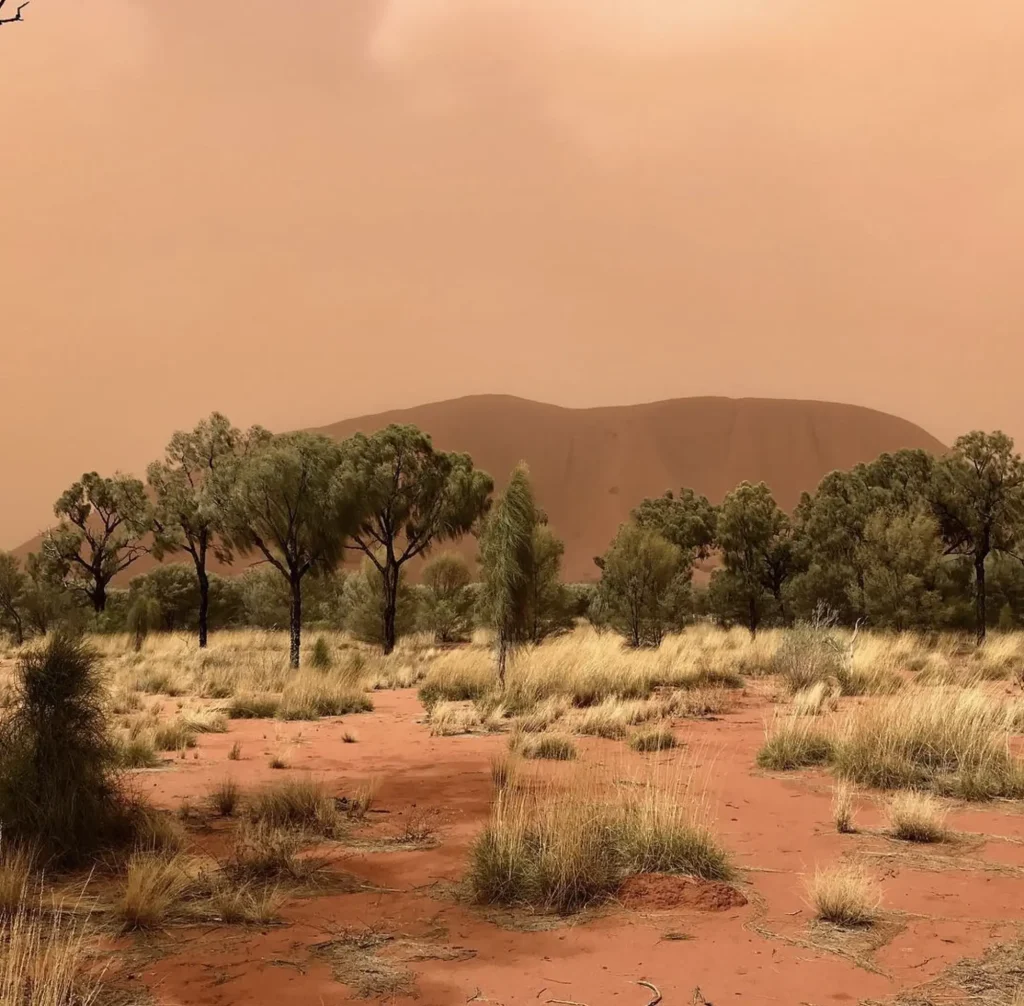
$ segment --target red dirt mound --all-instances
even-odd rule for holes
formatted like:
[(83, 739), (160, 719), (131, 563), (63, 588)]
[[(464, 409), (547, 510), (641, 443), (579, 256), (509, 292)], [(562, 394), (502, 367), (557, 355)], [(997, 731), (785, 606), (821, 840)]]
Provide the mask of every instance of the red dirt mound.
[(698, 880), (682, 876), (659, 874), (644, 874), (628, 878), (621, 886), (618, 892), (618, 899), (626, 908), (654, 910), (687, 909), (702, 911), (722, 911), (747, 905), (747, 898), (739, 891), (726, 883)]

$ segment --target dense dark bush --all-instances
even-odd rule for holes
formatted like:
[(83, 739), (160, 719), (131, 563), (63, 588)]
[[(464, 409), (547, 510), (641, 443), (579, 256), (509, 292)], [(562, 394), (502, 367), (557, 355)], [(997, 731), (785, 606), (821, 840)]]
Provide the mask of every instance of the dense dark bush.
[(6, 837), (35, 846), (47, 857), (60, 863), (75, 862), (97, 848), (129, 836), (131, 830), (129, 808), (119, 788), (117, 776), (119, 753), (107, 730), (102, 684), (98, 672), (98, 655), (75, 634), (64, 630), (52, 634), (44, 647), (28, 651), (21, 658), (13, 701), (0, 728), (0, 824)]

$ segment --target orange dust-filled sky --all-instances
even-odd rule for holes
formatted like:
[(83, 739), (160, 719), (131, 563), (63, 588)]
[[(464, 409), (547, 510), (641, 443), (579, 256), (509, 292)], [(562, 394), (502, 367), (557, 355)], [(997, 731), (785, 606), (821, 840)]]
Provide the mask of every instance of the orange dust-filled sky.
[(709, 394), (815, 398), (869, 405), (916, 421), (947, 442), (969, 427), (1004, 428), (1024, 441), (1021, 381), (1024, 358), (1024, 6), (1011, 0), (464, 0), (32, 0), (21, 23), (0, 26), (0, 231), (0, 545), (13, 546), (45, 524), (55, 495), (85, 468), (141, 470), (173, 431), (217, 407), (238, 423), (291, 428), (468, 393), (503, 392), (577, 407)]

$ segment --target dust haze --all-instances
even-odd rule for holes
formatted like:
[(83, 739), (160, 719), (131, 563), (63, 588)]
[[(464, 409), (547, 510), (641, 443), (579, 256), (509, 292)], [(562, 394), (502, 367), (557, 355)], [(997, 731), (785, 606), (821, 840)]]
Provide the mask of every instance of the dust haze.
[(235, 421), (286, 429), (459, 395), (498, 391), (575, 407), (694, 395), (818, 398), (867, 405), (911, 419), (946, 441), (968, 427), (1002, 428), (1024, 440), (1019, 384), (1024, 346), (1019, 272), (1024, 232), (1024, 121), (1018, 111), (1024, 80), (1024, 12), (1002, 0), (776, 0), (534, 0), (312, 0), (290, 5), (260, 0), (34, 0), (21, 24), (0, 27), (0, 61), (4, 82), (0, 214), (1, 466), (11, 492), (0, 524), (0, 546), (16, 545), (45, 523), (54, 496), (85, 468), (141, 470), (173, 430), (218, 407)]

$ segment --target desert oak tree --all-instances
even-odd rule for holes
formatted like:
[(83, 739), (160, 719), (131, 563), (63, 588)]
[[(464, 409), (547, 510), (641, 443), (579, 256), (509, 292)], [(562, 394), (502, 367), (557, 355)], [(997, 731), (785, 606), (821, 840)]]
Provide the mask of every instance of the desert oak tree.
[(973, 563), (975, 578), (975, 623), (977, 639), (980, 643), (986, 635), (986, 560), (991, 553), (1017, 554), (1024, 532), (1024, 462), (1014, 450), (1014, 441), (1000, 430), (990, 434), (974, 431), (957, 439), (950, 454), (941, 460), (936, 467), (930, 499), (948, 553), (968, 556)]
[(155, 542), (154, 555), (160, 559), (164, 554), (185, 551), (191, 558), (199, 588), (199, 608), (198, 629), (200, 649), (207, 645), (209, 613), (210, 582), (207, 566), (209, 553), (222, 562), (231, 562), (232, 552), (221, 532), (224, 521), (222, 499), (226, 490), (225, 477), (238, 453), (269, 440), (270, 434), (257, 426), (245, 434), (233, 427), (225, 416), (215, 412), (190, 431), (176, 431), (168, 443), (163, 461), (155, 461), (148, 467), (147, 480), (155, 498), (154, 517)]
[(152, 525), (152, 512), (141, 480), (120, 474), (105, 478), (92, 472), (87, 473), (64, 492), (54, 505), (54, 513), (60, 520), (59, 525), (45, 534), (42, 544), (42, 553), (67, 587), (84, 595), (98, 614), (105, 610), (108, 586), (113, 577), (130, 566), (149, 550), (144, 540)]
[(327, 573), (335, 569), (342, 557), (346, 538), (359, 524), (358, 496), (343, 467), (342, 446), (326, 436), (304, 432), (277, 435), (236, 460), (229, 477), (230, 489), (223, 497), (225, 534), (230, 545), (244, 554), (256, 550), (288, 583), (290, 602), (290, 661), (293, 668), (299, 667), (301, 639), (303, 578), (311, 572)]
[(384, 604), (382, 634), (384, 653), (394, 650), (396, 606), (402, 567), (410, 560), (429, 551), (434, 543), (457, 538), (471, 530), (487, 509), (493, 482), (489, 475), (475, 468), (468, 454), (436, 451), (429, 436), (411, 425), (392, 425), (369, 436), (358, 433), (345, 443), (347, 467), (358, 490), (363, 515), (348, 547), (362, 551), (380, 572)]

